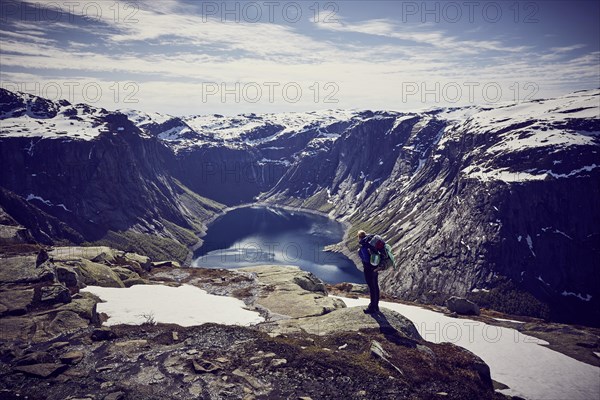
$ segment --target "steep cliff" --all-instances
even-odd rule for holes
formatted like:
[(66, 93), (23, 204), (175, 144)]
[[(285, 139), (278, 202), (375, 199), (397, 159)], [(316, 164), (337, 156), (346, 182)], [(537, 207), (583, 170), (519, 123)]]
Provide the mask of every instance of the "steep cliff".
[[(35, 209), (64, 223), (74, 231), (67, 235), (47, 232), (48, 238), (65, 239), (74, 242), (108, 240), (111, 244), (127, 248), (135, 242), (154, 241), (157, 235), (172, 242), (173, 248), (166, 255), (185, 260), (186, 249), (179, 242), (190, 245), (197, 241), (194, 234), (203, 231), (202, 217), (207, 218), (222, 207), (217, 203), (205, 200), (186, 189), (173, 178), (166, 167), (173, 153), (158, 140), (140, 131), (125, 115), (83, 105), (73, 106), (64, 101), (55, 103), (32, 96), (12, 93), (4, 90), (0, 92), (2, 108), (0, 139), (0, 186), (18, 195)], [(35, 228), (25, 212), (17, 212), (13, 217), (26, 228)], [(4, 208), (15, 209), (14, 201), (8, 206), (9, 197), (2, 196)]]
[[(296, 163), (273, 189), (264, 195), (266, 200), (326, 210), (354, 225), (353, 233), (360, 228), (383, 234), (392, 244), (402, 266), (398, 270), (385, 272), (381, 283), (387, 292), (406, 298), (440, 302), (450, 294), (468, 295), (487, 305), (513, 312), (548, 316), (571, 321), (598, 321), (600, 298), (597, 261), (600, 255), (600, 213), (596, 205), (600, 199), (600, 100), (598, 91), (589, 91), (560, 98), (488, 109), (452, 110), (368, 121), (344, 133), (333, 145)], [(350, 235), (347, 245), (355, 249), (354, 238)]]

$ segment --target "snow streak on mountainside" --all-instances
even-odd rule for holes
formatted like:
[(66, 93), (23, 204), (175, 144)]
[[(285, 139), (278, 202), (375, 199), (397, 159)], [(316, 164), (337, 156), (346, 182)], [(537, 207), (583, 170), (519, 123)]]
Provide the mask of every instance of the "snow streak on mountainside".
[[(486, 306), (521, 302), (506, 297), (482, 298), (500, 288), (531, 294), (540, 302), (528, 311), (519, 306), (516, 311), (539, 315), (548, 311), (555, 316), (571, 316), (575, 320), (598, 320), (600, 301), (597, 260), (600, 256), (600, 90), (586, 90), (557, 98), (493, 106), (438, 109), (415, 113), (329, 110), (317, 112), (227, 116), (216, 115), (179, 117), (129, 110), (110, 112), (86, 106), (44, 100), (30, 95), (0, 91), (0, 148), (3, 152), (1, 185), (60, 220), (101, 221), (121, 230), (131, 224), (147, 233), (165, 231), (164, 220), (176, 222), (178, 226), (199, 226), (188, 221), (195, 208), (181, 203), (169, 204), (171, 194), (188, 190), (228, 205), (258, 200), (321, 210), (353, 224), (352, 231), (361, 228), (383, 234), (392, 244), (403, 267), (385, 273), (382, 283), (387, 292), (408, 298), (434, 302), (449, 294), (476, 296)], [(49, 166), (50, 152), (77, 164), (90, 177), (111, 171), (120, 179), (75, 179), (63, 166)], [(76, 195), (93, 198), (108, 187), (119, 199), (95, 201), (76, 199)], [(116, 194), (135, 190), (127, 198), (138, 199), (133, 206)], [(126, 148), (129, 155), (112, 159)], [(116, 223), (123, 214), (127, 216), (125, 224)], [(118, 167), (123, 158), (131, 165)], [(356, 246), (351, 236), (347, 245)]]

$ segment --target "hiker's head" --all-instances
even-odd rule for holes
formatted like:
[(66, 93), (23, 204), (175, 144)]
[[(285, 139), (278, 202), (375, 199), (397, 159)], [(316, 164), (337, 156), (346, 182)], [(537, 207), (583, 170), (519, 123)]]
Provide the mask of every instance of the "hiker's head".
[(362, 230), (359, 230), (357, 234), (359, 240), (360, 240), (366, 237), (366, 232)]

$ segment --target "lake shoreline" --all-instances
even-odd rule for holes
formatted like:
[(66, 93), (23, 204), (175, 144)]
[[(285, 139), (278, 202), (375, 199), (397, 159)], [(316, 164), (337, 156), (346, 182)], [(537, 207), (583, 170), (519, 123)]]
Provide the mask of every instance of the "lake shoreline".
[[(332, 243), (322, 245), (322, 251), (326, 253), (338, 254), (348, 260), (352, 270), (360, 273), (361, 277), (352, 278), (352, 282), (362, 278), (362, 270), (356, 256), (345, 245), (348, 239), (350, 232), (351, 224), (347, 221), (335, 218), (329, 213), (301, 207), (277, 204), (266, 202), (251, 202), (227, 207), (222, 209), (205, 222), (205, 231), (199, 236), (200, 240), (191, 248), (192, 252), (191, 262), (188, 266), (192, 267), (195, 265), (194, 261), (198, 258), (195, 254), (204, 246), (207, 235), (214, 223), (222, 217), (235, 210), (246, 209), (282, 210), (292, 214), (296, 213), (308, 215), (312, 215), (325, 218), (330, 221), (339, 224), (341, 229), (341, 239), (334, 238)], [(292, 261), (289, 265), (296, 265)]]

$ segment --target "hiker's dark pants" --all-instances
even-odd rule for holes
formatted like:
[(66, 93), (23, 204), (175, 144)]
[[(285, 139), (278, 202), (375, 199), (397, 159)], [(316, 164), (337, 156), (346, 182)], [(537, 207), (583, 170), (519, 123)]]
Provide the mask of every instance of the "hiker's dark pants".
[(378, 282), (378, 272), (374, 271), (376, 267), (374, 267), (369, 263), (363, 263), (363, 268), (366, 282), (368, 286), (370, 295), (370, 308), (378, 308), (380, 293)]

